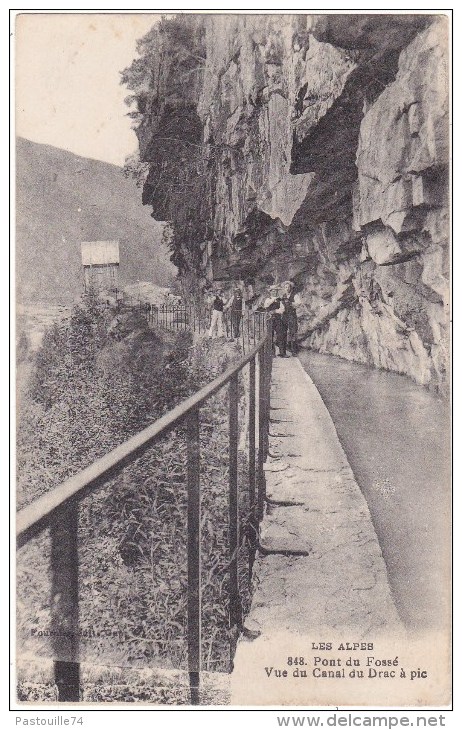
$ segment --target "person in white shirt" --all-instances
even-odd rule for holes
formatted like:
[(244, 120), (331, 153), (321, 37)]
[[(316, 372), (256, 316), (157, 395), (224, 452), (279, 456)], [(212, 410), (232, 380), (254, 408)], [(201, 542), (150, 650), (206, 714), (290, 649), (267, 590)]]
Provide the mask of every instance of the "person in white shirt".
[(225, 337), (223, 317), (223, 313), (226, 303), (223, 291), (219, 290), (215, 295), (212, 295), (212, 307), (211, 322), (209, 332), (209, 338), (220, 337)]

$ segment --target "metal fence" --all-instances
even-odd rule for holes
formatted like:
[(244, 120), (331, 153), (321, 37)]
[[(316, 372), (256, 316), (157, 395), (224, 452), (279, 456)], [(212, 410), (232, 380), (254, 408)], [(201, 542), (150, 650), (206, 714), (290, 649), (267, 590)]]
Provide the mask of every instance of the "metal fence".
[[(147, 303), (139, 305), (147, 317), (151, 325), (172, 331), (190, 331), (205, 334), (210, 330), (211, 309), (206, 307), (198, 307), (191, 305), (176, 305), (164, 304), (158, 306)], [(233, 313), (228, 310), (223, 313), (223, 319), (224, 335), (228, 338), (232, 338), (241, 342), (244, 352), (259, 342), (265, 333), (267, 313), (246, 309), (242, 315)]]
[(263, 465), (268, 452), (268, 436), (272, 353), (270, 321), (266, 321), (261, 332), (261, 337), (251, 350), (225, 372), (151, 425), (20, 511), (17, 517), (17, 543), (20, 548), (48, 527), (51, 535), (51, 640), (54, 657), (66, 657), (54, 661), (54, 673), (60, 702), (78, 702), (80, 697), (79, 632), (78, 508), (80, 501), (144, 453), (161, 437), (179, 425), (186, 427), (187, 445), (187, 635), (189, 681), (191, 704), (198, 704), (201, 667), (201, 502), (199, 429), (201, 408), (211, 396), (227, 386), (228, 393), (229, 444), (228, 449), (229, 483), (228, 499), (229, 571), (229, 621), (231, 629), (242, 628), (242, 612), (238, 578), (239, 516), (238, 452), (239, 420), (238, 379), (244, 368), (248, 368), (249, 386), (249, 401), (246, 415), (248, 432), (248, 495), (251, 518), (251, 562), (257, 547), (258, 524), (263, 514), (265, 495), (265, 485)]

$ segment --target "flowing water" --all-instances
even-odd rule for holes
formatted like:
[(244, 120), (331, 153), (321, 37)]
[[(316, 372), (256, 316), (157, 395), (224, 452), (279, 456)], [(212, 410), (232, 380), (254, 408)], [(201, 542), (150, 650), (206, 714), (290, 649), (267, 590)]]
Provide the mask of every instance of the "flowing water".
[(450, 487), (450, 411), (447, 403), (402, 375), (374, 369), (335, 357), (303, 350), (298, 358), (316, 385), (333, 420), (341, 443), (369, 507), (387, 567), (391, 587), (398, 611), (408, 629), (422, 630), (446, 623), (448, 606), (451, 516)]

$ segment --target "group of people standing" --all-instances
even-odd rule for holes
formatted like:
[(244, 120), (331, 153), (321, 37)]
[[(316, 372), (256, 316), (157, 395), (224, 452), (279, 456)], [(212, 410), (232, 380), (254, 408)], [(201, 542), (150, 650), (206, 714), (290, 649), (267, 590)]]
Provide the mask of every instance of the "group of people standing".
[(290, 349), (292, 355), (295, 355), (297, 351), (297, 341), (298, 323), (297, 310), (301, 304), (301, 299), (299, 294), (295, 293), (295, 287), (292, 281), (287, 281), (279, 285), (275, 284), (269, 287), (268, 296), (263, 304), (263, 311), (270, 312), (272, 325), (273, 351), (276, 355), (276, 347), (280, 357), (287, 357), (287, 349)]
[(245, 301), (241, 289), (237, 286), (228, 300), (226, 300), (223, 290), (219, 290), (213, 297), (211, 303), (212, 307), (211, 322), (209, 332), (209, 337), (220, 337), (225, 336), (224, 323), (224, 312), (230, 309), (231, 321), (231, 329), (232, 337), (236, 339), (240, 336), (241, 321), (243, 317), (245, 309)]
[[(273, 352), (278, 354), (282, 357), (286, 357), (288, 347), (292, 354), (296, 354), (298, 325), (297, 310), (301, 303), (300, 295), (295, 292), (294, 282), (287, 281), (279, 285), (275, 284), (269, 287), (268, 295), (262, 305), (258, 307), (256, 311), (269, 313), (271, 317), (273, 340)], [(209, 337), (220, 337), (225, 336), (224, 319), (224, 312), (230, 310), (231, 330), (232, 338), (236, 339), (240, 337), (241, 324), (245, 309), (245, 301), (241, 289), (236, 287), (229, 298), (225, 298), (224, 291), (220, 289), (208, 299), (212, 308)]]

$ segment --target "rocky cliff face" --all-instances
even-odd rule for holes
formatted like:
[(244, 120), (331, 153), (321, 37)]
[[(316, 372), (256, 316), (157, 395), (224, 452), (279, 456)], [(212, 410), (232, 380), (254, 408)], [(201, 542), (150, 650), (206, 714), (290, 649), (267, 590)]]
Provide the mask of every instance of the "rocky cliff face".
[[(190, 121), (193, 106), (194, 124), (175, 125), (176, 133), (201, 151), (203, 166), (199, 173), (195, 151), (195, 175), (208, 180), (210, 225), (201, 227), (206, 240), (197, 240), (196, 268), (203, 277), (245, 281), (249, 298), (257, 296), (270, 281), (294, 280), (301, 294), (300, 331), (305, 343), (313, 349), (408, 374), (420, 383), (444, 392), (447, 381), (448, 331), (448, 124), (447, 31), (445, 18), (412, 15), (350, 16), (276, 16), (210, 15), (197, 19), (195, 56), (202, 59), (191, 84), (157, 115), (155, 125), (147, 112), (141, 125), (144, 148), (162, 148), (159, 130), (187, 109)], [(145, 200), (161, 213), (152, 178), (156, 168), (151, 152), (151, 177), (145, 188)], [(159, 108), (159, 94), (152, 92), (148, 108)], [(191, 141), (191, 129), (198, 133)]]

